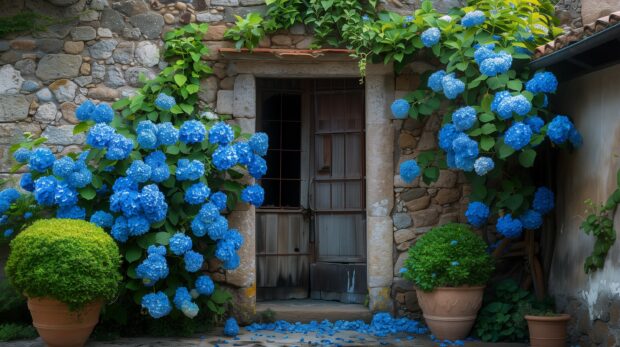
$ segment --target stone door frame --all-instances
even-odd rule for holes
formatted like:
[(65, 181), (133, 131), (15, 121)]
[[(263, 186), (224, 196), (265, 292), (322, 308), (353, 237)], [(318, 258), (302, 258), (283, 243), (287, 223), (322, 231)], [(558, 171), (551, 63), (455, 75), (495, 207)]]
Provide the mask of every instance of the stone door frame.
[[(389, 107), (394, 98), (394, 74), (392, 66), (368, 64), (365, 81), (365, 113), (366, 199), (367, 235), (367, 272), (369, 296), (369, 307), (371, 311), (388, 311), (392, 309), (392, 301), (390, 291), (393, 279), (393, 223), (390, 216), (394, 203), (393, 189), (394, 185), (394, 134)], [(229, 61), (228, 70), (236, 73), (233, 90), (218, 90), (218, 113), (232, 113), (233, 119), (246, 133), (254, 133), (256, 128), (256, 78), (318, 78), (359, 77), (358, 63), (350, 59), (337, 61), (272, 61), (250, 59), (246, 56), (241, 59)], [(230, 213), (230, 227), (238, 228), (245, 236), (245, 243), (240, 251), (241, 265), (237, 270), (227, 272), (226, 281), (231, 284), (240, 287), (248, 304), (255, 307), (256, 281), (255, 234), (255, 208), (240, 206)]]

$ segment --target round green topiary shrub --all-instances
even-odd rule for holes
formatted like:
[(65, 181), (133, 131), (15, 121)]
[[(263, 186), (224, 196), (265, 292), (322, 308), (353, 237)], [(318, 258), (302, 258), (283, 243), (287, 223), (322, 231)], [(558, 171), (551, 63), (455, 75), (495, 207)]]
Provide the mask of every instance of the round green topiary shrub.
[(449, 224), (434, 228), (420, 238), (409, 250), (408, 257), (405, 261), (403, 277), (413, 282), (416, 286), (424, 291), (431, 291), (436, 287), (457, 287), (465, 285), (484, 285), (489, 279), (494, 269), (494, 263), (492, 257), (486, 252), (487, 244), (466, 225), (460, 224)]
[(118, 247), (112, 238), (99, 227), (86, 221), (69, 219), (49, 219), (36, 221), (12, 240), (10, 244), (11, 249), (5, 269), (9, 280), (16, 290), (29, 297), (48, 297), (66, 303), (72, 311), (94, 300), (110, 300), (114, 298), (121, 278), (119, 270), (121, 261)]

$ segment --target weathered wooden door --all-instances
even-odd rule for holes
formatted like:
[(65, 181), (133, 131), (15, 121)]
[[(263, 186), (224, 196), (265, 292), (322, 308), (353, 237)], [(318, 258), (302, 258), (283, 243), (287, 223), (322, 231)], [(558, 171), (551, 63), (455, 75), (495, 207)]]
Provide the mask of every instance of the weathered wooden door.
[(257, 210), (257, 284), (258, 300), (300, 298), (311, 298), (355, 302), (363, 302), (366, 293), (364, 179), (364, 92), (356, 79), (258, 79), (257, 84), (257, 130), (266, 132), (270, 138), (270, 148), (267, 155), (268, 173), (260, 182), (265, 189), (265, 204)]

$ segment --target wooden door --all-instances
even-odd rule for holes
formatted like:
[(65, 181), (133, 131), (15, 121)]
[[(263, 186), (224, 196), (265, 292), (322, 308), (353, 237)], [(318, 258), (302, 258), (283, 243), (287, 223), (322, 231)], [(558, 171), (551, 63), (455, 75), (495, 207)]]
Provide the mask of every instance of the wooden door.
[(315, 238), (315, 260), (311, 266), (311, 296), (316, 299), (335, 300), (346, 302), (363, 302), (367, 293), (366, 280), (366, 237), (364, 159), (365, 146), (364, 141), (364, 88), (354, 79), (316, 80), (313, 89), (312, 128), (311, 183), (310, 206), (313, 213), (312, 231)]
[(259, 300), (301, 298), (336, 300), (347, 302), (363, 302), (366, 294), (366, 243), (364, 181), (364, 91), (356, 79), (258, 79), (257, 84), (257, 130), (266, 132), (270, 138), (270, 148), (267, 155), (268, 173), (260, 182), (265, 189), (265, 204), (257, 210), (257, 295)]

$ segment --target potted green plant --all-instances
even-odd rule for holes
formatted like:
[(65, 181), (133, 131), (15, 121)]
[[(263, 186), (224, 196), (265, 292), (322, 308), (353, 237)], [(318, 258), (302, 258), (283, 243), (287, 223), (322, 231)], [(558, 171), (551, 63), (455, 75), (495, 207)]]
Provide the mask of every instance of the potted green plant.
[(567, 329), (567, 325), (571, 318), (571, 315), (557, 313), (550, 309), (539, 309), (530, 307), (525, 316), (528, 326), (530, 341), (530, 346), (535, 347), (562, 347), (566, 346)]
[(439, 339), (456, 340), (466, 338), (476, 319), (477, 313), (481, 306), (485, 286), (494, 269), (494, 263), (492, 257), (486, 252), (487, 244), (466, 225), (458, 224), (447, 224), (432, 229), (424, 235), (410, 248), (408, 257), (405, 261), (403, 277), (411, 281), (415, 284), (418, 302), (422, 309), (424, 318), (432, 333)]
[(86, 221), (67, 219), (38, 220), (14, 238), (10, 244), (10, 252), (5, 269), (7, 277), (14, 288), (28, 298), (28, 306), (33, 319), (33, 324), (44, 341), (49, 346), (77, 347), (84, 345), (97, 322), (103, 301), (114, 299), (121, 278), (119, 270), (120, 264), (119, 250), (113, 239), (99, 227)]

